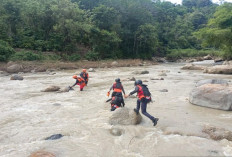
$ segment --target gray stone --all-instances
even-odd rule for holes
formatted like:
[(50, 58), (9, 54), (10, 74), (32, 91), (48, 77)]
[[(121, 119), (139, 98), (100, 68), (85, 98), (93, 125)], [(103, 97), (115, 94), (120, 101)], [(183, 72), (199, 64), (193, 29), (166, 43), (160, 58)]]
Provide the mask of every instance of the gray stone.
[(71, 87), (69, 86), (64, 88), (60, 90), (58, 91), (60, 92), (69, 92), (71, 90), (75, 90)]
[(51, 135), (50, 137), (45, 138), (45, 140), (56, 140), (62, 138), (64, 136), (61, 134), (53, 134), (55, 135)]
[(223, 110), (230, 111), (232, 110), (232, 87), (218, 84), (206, 84), (202, 85), (193, 89), (190, 94), (189, 99), (190, 103), (191, 103), (195, 105), (206, 107)]
[(41, 90), (41, 92), (52, 92), (59, 91), (60, 87), (56, 86), (51, 86), (45, 89), (46, 90)]
[(61, 106), (62, 105), (58, 103), (55, 103), (51, 105), (57, 106)]
[(135, 71), (131, 74), (149, 74), (149, 71), (143, 70), (145, 71)]
[(11, 76), (10, 80), (22, 80), (25, 79), (21, 76), (17, 75), (12, 75), (14, 76)]
[(112, 115), (109, 119), (109, 123), (112, 125), (118, 125), (116, 124), (125, 125), (135, 125), (140, 123), (142, 119), (142, 117), (139, 113), (138, 115), (132, 110), (134, 109), (129, 109), (126, 107), (122, 107), (124, 108), (120, 108), (114, 111)]
[(228, 86), (228, 81), (227, 80), (215, 79), (208, 79), (204, 80), (201, 80), (196, 83), (196, 87), (198, 87), (205, 84), (219, 84), (223, 85)]
[(212, 60), (212, 57), (209, 55), (205, 56), (202, 58), (205, 60)]

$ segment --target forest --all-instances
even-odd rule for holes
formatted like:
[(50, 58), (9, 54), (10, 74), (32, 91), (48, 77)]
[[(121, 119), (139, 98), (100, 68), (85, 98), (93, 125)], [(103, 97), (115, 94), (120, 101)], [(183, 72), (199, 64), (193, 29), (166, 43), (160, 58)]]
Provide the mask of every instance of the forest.
[(210, 0), (183, 0), (181, 5), (158, 0), (1, 0), (0, 9), (0, 61), (19, 60), (41, 60), (48, 59), (53, 60), (76, 61), (81, 59), (92, 60), (119, 59), (132, 59), (136, 58), (145, 59), (150, 59), (157, 56), (173, 59), (209, 54), (222, 57), (225, 59), (232, 59), (232, 3), (215, 4)]

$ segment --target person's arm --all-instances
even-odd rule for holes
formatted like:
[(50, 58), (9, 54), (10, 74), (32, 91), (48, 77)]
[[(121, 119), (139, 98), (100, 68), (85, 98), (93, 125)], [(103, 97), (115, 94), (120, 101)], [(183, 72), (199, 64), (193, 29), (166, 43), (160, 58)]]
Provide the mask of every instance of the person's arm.
[(109, 91), (109, 92), (113, 89), (113, 85), (112, 85)]
[(80, 82), (76, 79), (76, 82), (70, 87), (73, 87), (78, 83)]
[(140, 89), (136, 86), (134, 91), (130, 92), (129, 95), (125, 95), (125, 98), (129, 97), (130, 95), (134, 95), (133, 94), (138, 92), (139, 90)]

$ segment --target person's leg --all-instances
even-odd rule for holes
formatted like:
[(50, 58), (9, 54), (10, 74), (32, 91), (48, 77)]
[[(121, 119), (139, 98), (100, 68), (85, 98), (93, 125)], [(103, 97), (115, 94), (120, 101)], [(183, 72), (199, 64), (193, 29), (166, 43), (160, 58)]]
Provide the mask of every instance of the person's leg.
[(141, 102), (141, 106), (142, 114), (143, 114), (151, 120), (152, 120), (152, 122), (154, 123), (154, 127), (157, 123), (157, 122), (159, 119), (152, 116), (148, 113), (147, 112), (146, 110), (147, 106), (147, 99), (142, 99)]
[(137, 113), (135, 114), (138, 114), (140, 109), (140, 104), (141, 102), (138, 98), (137, 100), (137, 105), (135, 109), (134, 107), (134, 111)]

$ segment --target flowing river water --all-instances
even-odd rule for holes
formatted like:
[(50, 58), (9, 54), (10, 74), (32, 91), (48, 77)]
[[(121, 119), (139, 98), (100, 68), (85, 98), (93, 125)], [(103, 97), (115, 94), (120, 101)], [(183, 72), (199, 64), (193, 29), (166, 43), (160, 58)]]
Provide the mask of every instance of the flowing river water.
[[(180, 70), (183, 64), (162, 64), (151, 66), (96, 69), (96, 72), (89, 73), (90, 77), (89, 85), (85, 87), (83, 92), (79, 92), (79, 86), (74, 87), (75, 90), (65, 93), (49, 93), (40, 91), (51, 85), (57, 85), (61, 87), (65, 87), (71, 85), (75, 82), (72, 78), (72, 74), (79, 73), (81, 69), (66, 71), (57, 71), (55, 75), (49, 75), (45, 73), (25, 73), (23, 81), (11, 81), (8, 76), (4, 76), (0, 77), (0, 142), (0, 156), (5, 157), (27, 157), (33, 152), (39, 150), (44, 150), (55, 153), (57, 157), (143, 157), (166, 156), (232, 156), (232, 142), (227, 140), (215, 141), (207, 137), (202, 131), (202, 127), (209, 124), (214, 126), (231, 130), (232, 112), (218, 110), (191, 105), (188, 100), (189, 93), (194, 88), (196, 81), (204, 79), (216, 78), (232, 80), (232, 75), (225, 75), (205, 74), (200, 71), (190, 71)], [(156, 127), (154, 127), (149, 119), (143, 116), (142, 124), (137, 125), (121, 126), (123, 125), (113, 126), (108, 123), (111, 113), (109, 104), (104, 102), (109, 98), (105, 95), (115, 79), (119, 77), (122, 80), (133, 77), (137, 79), (147, 80), (147, 84), (155, 102), (148, 104), (147, 112), (160, 119)], [(134, 89), (134, 81), (122, 81), (125, 90), (127, 94)], [(136, 105), (136, 98), (129, 98), (125, 100), (126, 107), (133, 109)], [(121, 136), (115, 136), (110, 133), (111, 128), (119, 128), (124, 131)], [(65, 136), (57, 140), (43, 140), (54, 134), (62, 134)], [(148, 70), (150, 74), (140, 75), (133, 75), (132, 71)], [(162, 76), (165, 80), (150, 80), (150, 78), (161, 78), (157, 75), (164, 70), (168, 76)], [(167, 88), (168, 92), (160, 92), (160, 90)]]

